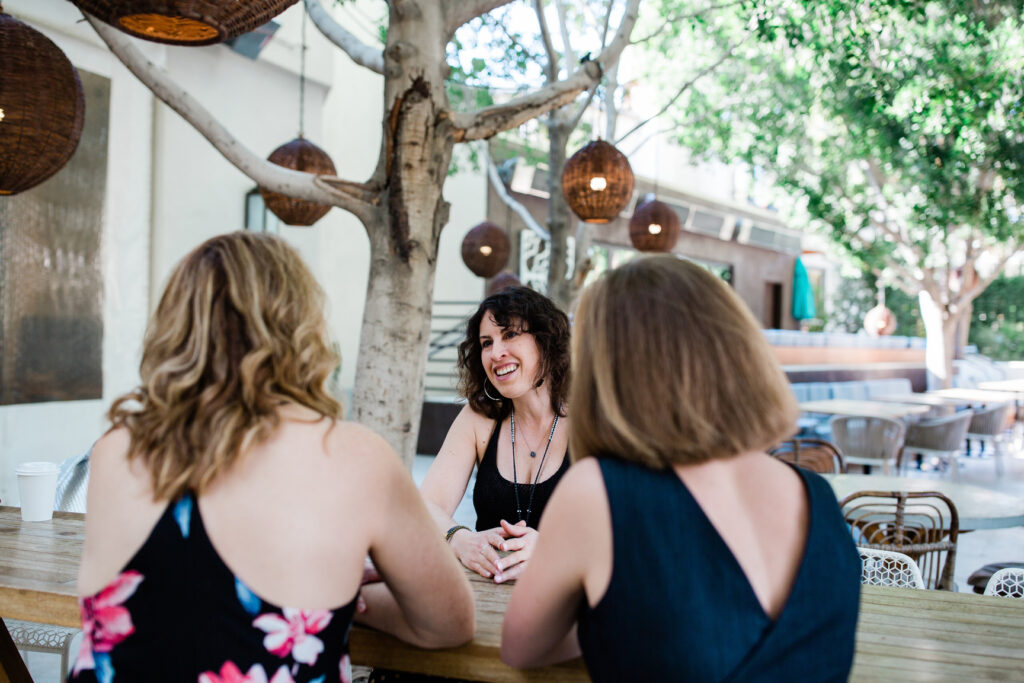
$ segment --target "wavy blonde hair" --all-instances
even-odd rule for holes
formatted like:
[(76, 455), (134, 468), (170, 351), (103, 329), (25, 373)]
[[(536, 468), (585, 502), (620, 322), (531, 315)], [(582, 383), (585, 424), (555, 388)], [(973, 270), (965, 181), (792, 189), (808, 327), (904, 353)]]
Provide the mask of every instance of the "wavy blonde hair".
[(240, 458), (247, 448), (269, 436), (279, 424), (277, 409), (283, 403), (297, 403), (332, 419), (340, 418), (341, 405), (326, 392), (325, 382), (340, 360), (326, 341), (326, 326), (322, 310), (324, 294), (297, 252), (277, 237), (245, 231), (211, 238), (187, 255), (174, 269), (159, 304), (148, 325), (140, 368), (141, 386), (115, 400), (108, 413), (113, 428), (124, 427), (130, 433), (129, 459), (140, 458), (149, 472), (156, 500), (173, 500), (190, 490), (199, 494)]
[(574, 460), (589, 456), (610, 457), (633, 461), (657, 469), (738, 455), (747, 451), (764, 449), (795, 433), (798, 409), (787, 379), (765, 337), (745, 303), (724, 282), (696, 264), (670, 256), (655, 256), (636, 260), (607, 273), (583, 292), (575, 317), (572, 352), (570, 451)]

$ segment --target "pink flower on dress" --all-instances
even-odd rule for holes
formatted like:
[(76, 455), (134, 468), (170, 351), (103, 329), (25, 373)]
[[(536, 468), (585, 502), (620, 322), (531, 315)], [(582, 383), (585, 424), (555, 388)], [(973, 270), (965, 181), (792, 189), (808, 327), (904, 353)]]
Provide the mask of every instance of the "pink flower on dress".
[(346, 653), (341, 659), (339, 665), (340, 683), (352, 683), (352, 674), (350, 656)]
[(313, 635), (323, 630), (331, 622), (332, 614), (327, 610), (300, 610), (292, 608), (283, 608), (283, 615), (269, 613), (261, 615), (254, 620), (253, 625), (266, 633), (263, 643), (270, 652), (280, 657), (292, 656), (295, 661), (312, 666), (324, 648), (322, 641)]
[[(203, 672), (198, 678), (198, 683), (268, 683), (267, 675), (261, 664), (255, 664), (244, 674), (232, 661), (227, 661), (221, 668), (219, 675), (211, 671)], [(286, 666), (282, 665), (273, 676), (269, 683), (295, 683)]]
[(73, 673), (77, 675), (82, 670), (95, 668), (94, 653), (108, 653), (118, 644), (134, 632), (134, 628), (129, 611), (121, 605), (134, 593), (144, 577), (137, 571), (131, 570), (121, 574), (97, 595), (79, 599), (82, 618), (83, 639)]

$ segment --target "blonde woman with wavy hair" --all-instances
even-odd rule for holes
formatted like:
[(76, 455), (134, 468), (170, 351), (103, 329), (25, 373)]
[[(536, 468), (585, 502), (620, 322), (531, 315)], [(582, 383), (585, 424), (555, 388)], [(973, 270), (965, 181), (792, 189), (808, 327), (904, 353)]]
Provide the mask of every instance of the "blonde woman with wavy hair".
[(861, 563), (830, 486), (821, 477), (769, 457), (764, 449), (795, 432), (797, 408), (785, 377), (753, 316), (728, 285), (697, 265), (669, 255), (639, 259), (608, 273), (582, 293), (573, 330), (570, 447), (574, 463), (549, 501), (532, 558), (513, 591), (504, 622), (501, 656), (512, 666), (537, 666), (582, 654), (593, 681), (650, 680), (845, 680), (852, 664)]
[[(108, 415), (113, 426), (92, 449), (85, 544), (79, 578), (84, 638), (71, 680), (223, 681), (232, 680), (273, 681), (350, 680), (348, 633), (353, 617), (423, 647), (450, 647), (471, 639), (474, 627), (472, 592), (458, 565), (436, 533), (430, 515), (396, 454), (378, 435), (354, 423), (340, 421), (341, 407), (324, 386), (339, 361), (326, 342), (322, 291), (296, 252), (278, 238), (248, 232), (210, 238), (175, 267), (146, 333), (138, 388), (114, 401)], [(360, 590), (368, 554), (383, 580)]]

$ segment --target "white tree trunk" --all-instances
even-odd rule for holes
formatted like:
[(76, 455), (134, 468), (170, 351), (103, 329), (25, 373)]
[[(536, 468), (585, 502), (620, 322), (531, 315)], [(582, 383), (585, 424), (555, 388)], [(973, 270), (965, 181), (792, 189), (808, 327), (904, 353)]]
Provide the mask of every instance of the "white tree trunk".
[(411, 468), (420, 421), (436, 255), (436, 241), (430, 254), (418, 250), (406, 261), (391, 251), (382, 230), (371, 231), (371, 265), (357, 362), (351, 419), (368, 426), (386, 438), (402, 458), (407, 467)]
[(385, 117), (382, 155), (374, 178), (384, 189), (377, 213), (366, 226), (371, 242), (371, 263), (353, 395), (353, 418), (384, 436), (411, 469), (419, 427), (435, 271), (440, 232), (448, 219), (449, 205), (441, 195), (455, 142), (444, 81), (444, 43), (437, 38), (444, 32), (445, 19), (439, 3), (392, 2), (385, 61)]
[(934, 300), (927, 291), (922, 290), (919, 295), (919, 303), (926, 336), (926, 357), (927, 385), (929, 390), (952, 387), (953, 367), (953, 358), (957, 323), (961, 316), (952, 316), (946, 308)]

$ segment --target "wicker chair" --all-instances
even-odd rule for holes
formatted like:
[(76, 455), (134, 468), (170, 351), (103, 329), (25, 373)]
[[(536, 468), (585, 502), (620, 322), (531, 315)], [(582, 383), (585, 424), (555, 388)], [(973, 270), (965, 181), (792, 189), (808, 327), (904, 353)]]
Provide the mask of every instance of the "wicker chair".
[(904, 442), (903, 459), (912, 454), (933, 455), (940, 457), (949, 465), (954, 480), (958, 479), (958, 456), (964, 443), (968, 427), (973, 415), (972, 411), (965, 410), (948, 417), (922, 421), (910, 425), (907, 430)]
[(867, 467), (881, 465), (884, 473), (889, 474), (891, 464), (897, 464), (907, 426), (901, 421), (880, 417), (852, 416), (838, 416), (831, 420), (833, 441), (843, 454), (846, 465), (857, 464)]
[(846, 471), (843, 455), (832, 443), (821, 439), (801, 438), (793, 438), (783, 442), (769, 451), (769, 455), (778, 459), (817, 473), (842, 473)]
[(972, 440), (979, 441), (983, 446), (987, 444), (992, 445), (995, 456), (997, 474), (1002, 475), (1004, 470), (1003, 463), (1003, 454), (1007, 431), (1014, 406), (1011, 402), (990, 406), (980, 410), (975, 410), (968, 426), (966, 437), (969, 447)]
[(857, 548), (862, 562), (862, 570), (861, 583), (867, 585), (921, 589), (925, 588), (919, 567), (909, 556), (897, 552), (864, 548)]
[(991, 578), (985, 590), (985, 595), (1007, 597), (1020, 599), (1024, 599), (1024, 569), (1018, 568), (1005, 568), (996, 572)]
[(944, 590), (954, 590), (954, 574), (959, 525), (957, 509), (949, 498), (939, 492), (859, 491), (845, 498), (840, 504), (844, 517), (850, 525), (856, 544), (863, 548), (904, 553), (917, 563), (926, 587)]

